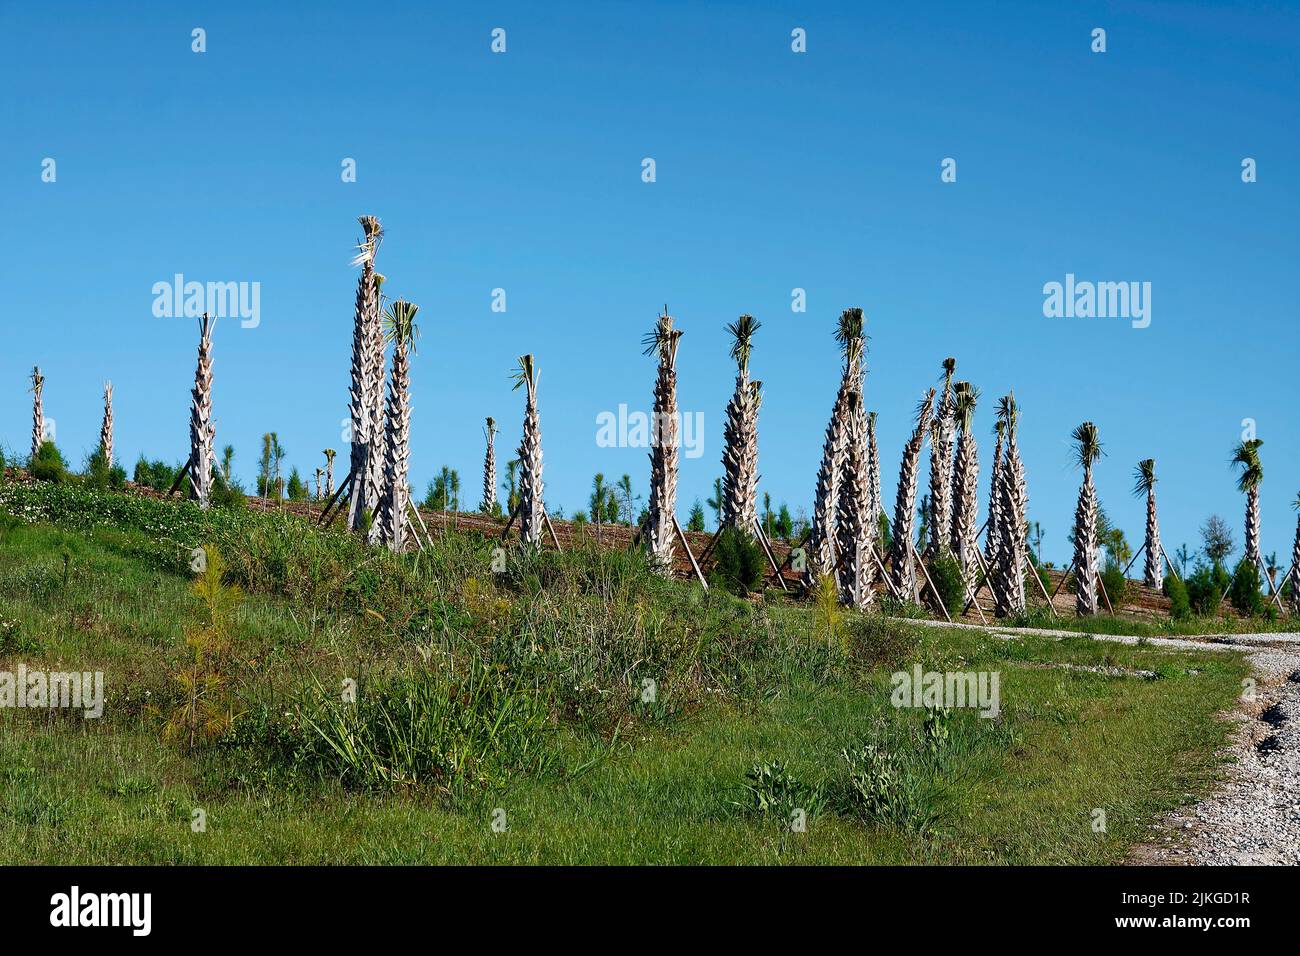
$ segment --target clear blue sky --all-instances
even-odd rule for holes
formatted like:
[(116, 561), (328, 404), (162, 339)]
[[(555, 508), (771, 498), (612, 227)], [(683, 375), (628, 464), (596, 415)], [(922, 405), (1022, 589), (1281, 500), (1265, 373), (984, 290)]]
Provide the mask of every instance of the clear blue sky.
[[(1171, 552), (1216, 511), (1241, 535), (1242, 504), (1226, 459), (1248, 416), (1264, 440), (1264, 550), (1289, 554), (1300, 471), (1295, 390), (1300, 14), (1282, 3), (767, 4), (670, 2), (575, 4), (95, 3), (6, 4), (1, 11), (0, 182), (9, 241), (0, 263), (0, 444), (25, 454), (31, 422), (25, 375), (38, 362), (60, 446), (78, 463), (97, 441), (102, 380), (115, 381), (118, 457), (184, 457), (196, 338), (193, 320), (153, 317), (151, 286), (181, 271), (188, 279), (261, 282), (261, 326), (219, 322), (215, 341), (217, 443), (237, 448), (236, 471), (249, 484), (263, 431), (277, 430), (293, 464), (310, 474), (326, 445), (343, 450), (355, 271), (348, 265), (362, 212), (381, 216), (387, 233), (379, 262), (390, 292), (420, 304), (423, 336), (414, 366), (413, 482), (418, 492), (443, 463), (459, 469), (469, 502), (477, 504), (484, 415), (502, 422), (501, 463), (517, 443), (523, 404), (507, 377), (519, 353), (538, 356), (548, 505), (585, 508), (592, 473), (630, 474), (643, 495), (649, 474), (645, 450), (597, 448), (595, 416), (620, 404), (648, 409), (654, 368), (638, 343), (665, 301), (683, 330), (679, 404), (705, 414), (705, 456), (683, 462), (680, 511), (707, 494), (720, 468), (722, 414), (734, 380), (723, 325), (744, 311), (761, 319), (752, 370), (766, 384), (760, 435), (762, 489), (807, 510), (840, 364), (830, 332), (841, 308), (862, 305), (870, 334), (867, 404), (879, 412), (886, 495), (891, 497), (912, 408), (948, 354), (985, 395), (978, 417), (986, 485), (994, 397), (1013, 387), (1020, 402), (1031, 515), (1046, 528), (1045, 557), (1062, 561), (1079, 478), (1069, 465), (1068, 433), (1083, 419), (1096, 421), (1107, 453), (1096, 474), (1103, 503), (1136, 544), (1142, 537), (1142, 505), (1128, 494), (1136, 460), (1158, 459), (1164, 538)], [(1152, 322), (1044, 317), (1042, 285), (1069, 272), (1081, 279), (1152, 282)], [(489, 52), (492, 28), (507, 29), (507, 54)], [(808, 312), (791, 313), (791, 288), (807, 289)], [(939, 182), (944, 157), (958, 160), (958, 182)], [(1242, 158), (1258, 160), (1258, 183), (1241, 182)], [(507, 289), (508, 313), (490, 311), (492, 288)], [(1107, 29), (1107, 53), (1090, 52), (1092, 28)], [(192, 28), (207, 30), (207, 53), (191, 53)], [(790, 51), (793, 28), (807, 30), (807, 54)], [(657, 183), (641, 182), (642, 158), (657, 160)], [(343, 158), (356, 159), (358, 182), (340, 182)], [(57, 160), (57, 182), (41, 182), (43, 158)]]

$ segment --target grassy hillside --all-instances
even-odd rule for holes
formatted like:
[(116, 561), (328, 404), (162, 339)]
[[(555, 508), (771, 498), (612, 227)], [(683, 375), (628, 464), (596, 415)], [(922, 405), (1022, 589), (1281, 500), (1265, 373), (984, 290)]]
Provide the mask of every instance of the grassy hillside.
[[(108, 698), (100, 720), (65, 711), (0, 710), (0, 863), (781, 863), (1100, 863), (1120, 860), (1158, 812), (1207, 789), (1226, 727), (1214, 714), (1233, 705), (1246, 669), (1238, 655), (1026, 637), (1012, 641), (857, 613), (829, 622), (814, 609), (776, 597), (752, 603), (651, 574), (636, 554), (596, 549), (511, 555), (503, 572), (493, 573), (491, 545), (478, 535), (447, 533), (432, 554), (401, 557), (365, 548), (344, 532), (315, 529), (293, 515), (213, 509), (70, 486), (0, 485), (0, 669), (104, 671)], [(1000, 672), (1001, 711), (997, 718), (890, 706), (890, 672), (923, 670)], [(806, 833), (790, 829), (795, 808), (807, 814)], [(209, 571), (196, 574), (195, 548), (202, 548)], [(1094, 809), (1106, 811), (1105, 832), (1093, 828)]]

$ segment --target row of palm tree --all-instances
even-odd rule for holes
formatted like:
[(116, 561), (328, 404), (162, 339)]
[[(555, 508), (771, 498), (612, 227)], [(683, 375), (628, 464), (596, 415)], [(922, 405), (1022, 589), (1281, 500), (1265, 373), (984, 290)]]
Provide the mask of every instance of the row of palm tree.
[[(980, 391), (967, 381), (955, 381), (955, 359), (942, 362), (942, 389), (929, 388), (916, 408), (915, 425), (902, 452), (886, 572), (876, 547), (883, 510), (875, 412), (865, 409), (865, 321), (861, 308), (842, 311), (834, 332), (843, 360), (842, 375), (825, 436), (808, 539), (808, 586), (831, 574), (843, 604), (865, 608), (885, 571), (891, 591), (904, 598), (916, 594), (918, 563), (948, 552), (955, 558), (971, 601), (982, 572), (993, 592), (996, 612), (1002, 617), (1024, 611), (1027, 560), (1027, 488), (1017, 440), (1019, 410), (1013, 393), (999, 399), (984, 552), (981, 559), (977, 537), (978, 444), (972, 427)], [(410, 362), (418, 335), (417, 306), (400, 299), (384, 310), (383, 277), (374, 270), (383, 230), (375, 216), (359, 218), (364, 235), (353, 263), (362, 266), (355, 299), (350, 398), (351, 428), (349, 526), (397, 551), (407, 544), (406, 516), (410, 505)], [(721, 525), (749, 534), (757, 532), (758, 426), (762, 383), (749, 377), (753, 340), (762, 324), (746, 313), (727, 326), (737, 375), (724, 426), (723, 474), (715, 494)], [(679, 467), (676, 356), (682, 334), (665, 308), (642, 343), (657, 362), (646, 546), (659, 569), (670, 569), (675, 553), (677, 484)], [(526, 390), (523, 431), (517, 459), (511, 462), (512, 510), (525, 544), (540, 545), (545, 518), (537, 367), (532, 354), (520, 356), (514, 386)], [(1097, 529), (1099, 509), (1093, 471), (1103, 452), (1096, 425), (1085, 421), (1073, 431), (1076, 460), (1083, 472), (1074, 525), (1076, 611), (1083, 616), (1098, 613)], [(205, 314), (199, 320), (199, 344), (190, 414), (189, 495), (207, 508), (215, 470), (212, 341), (215, 319)], [(1234, 448), (1231, 461), (1246, 499), (1246, 560), (1260, 566), (1260, 439), (1248, 439)], [(1135, 470), (1134, 494), (1147, 497), (1144, 584), (1157, 590), (1163, 584), (1164, 564), (1156, 507), (1154, 459), (1144, 459)], [(924, 559), (912, 544), (921, 452), (930, 439), (930, 482), (926, 505)], [(496, 503), (495, 419), (487, 417), (482, 509), (491, 513)], [(110, 468), (113, 460), (113, 386), (106, 381), (99, 450)], [(34, 457), (44, 441), (43, 375), (32, 369)], [(317, 495), (334, 496), (334, 449), (325, 449), (325, 470), (317, 468)], [(1300, 566), (1300, 526), (1297, 522), (1294, 566)], [(386, 384), (388, 345), (394, 346)]]

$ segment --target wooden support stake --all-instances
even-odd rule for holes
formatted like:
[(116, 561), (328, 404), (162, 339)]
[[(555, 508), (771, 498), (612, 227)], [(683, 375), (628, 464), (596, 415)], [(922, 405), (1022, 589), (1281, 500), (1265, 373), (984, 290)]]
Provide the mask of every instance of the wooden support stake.
[(777, 563), (769, 542), (759, 520), (755, 516), (755, 527), (759, 541), (769, 561), (776, 576), (777, 580), (783, 591), (788, 593), (788, 588), (781, 573), (780, 567)]
[(178, 473), (172, 485), (167, 493), (169, 499), (178, 489), (182, 481), (189, 473), (191, 469), (191, 461), (187, 461)]
[[(408, 505), (413, 513), (429, 544), (430, 549), (434, 546), (431, 535), (415, 503), (408, 498)], [(417, 535), (417, 542), (420, 540)]]
[(1096, 572), (1097, 584), (1109, 612), (1113, 617), (1114, 611), (1103, 582), (1100, 571)]
[(353, 479), (353, 472), (350, 471), (345, 477), (342, 482), (326, 502), (318, 521), (318, 525), (324, 525), (328, 523), (327, 516), (332, 521), (331, 510), (338, 501), (340, 501), (344, 491), (349, 488)]
[(1161, 546), (1161, 550), (1170, 572), (1176, 579), (1182, 580), (1173, 562), (1169, 557), (1162, 543)]
[(913, 542), (911, 548), (913, 554), (926, 581), (929, 585), (931, 592), (934, 596), (939, 608), (943, 614), (948, 623), (952, 623), (951, 616), (947, 610), (942, 598), (930, 577), (923, 561)]
[(1272, 579), (1268, 575), (1267, 571), (1261, 559), (1257, 563), (1260, 569), (1262, 576), (1269, 582), (1270, 592), (1269, 599), (1273, 601), (1281, 612), (1285, 614), (1285, 609), (1278, 595), (1278, 590), (1275, 586)]
[(709, 586), (691, 549), (688, 541), (674, 514), (673, 516), (673, 524), (675, 529), (682, 544), (685, 549), (695, 573), (707, 593)]
[(521, 504), (517, 504), (509, 516), (508, 522), (501, 532), (500, 539), (503, 543), (505, 541), (512, 526), (520, 510)]
[(1144, 543), (1138, 550), (1124, 569), (1124, 576), (1126, 577), (1129, 570), (1133, 564), (1146, 548), (1146, 543)]
[(871, 547), (871, 553), (881, 576), (881, 578), (889, 592), (896, 599), (901, 600), (886, 570), (885, 563), (880, 554), (873, 543)]
[(1046, 600), (1049, 611), (1055, 619), (1057, 616), (1053, 606), (1051, 598), (1047, 594), (1046, 588), (1038, 574), (1038, 568), (1031, 564), (1029, 569), (1032, 576), (1038, 585), (1040, 591)]
[(557, 551), (562, 551), (562, 549), (548, 513), (543, 506), (543, 515), (546, 526), (549, 532), (554, 545)]
[(1053, 599), (1059, 594), (1075, 565), (1073, 558), (1071, 562), (1067, 568), (1052, 595)]

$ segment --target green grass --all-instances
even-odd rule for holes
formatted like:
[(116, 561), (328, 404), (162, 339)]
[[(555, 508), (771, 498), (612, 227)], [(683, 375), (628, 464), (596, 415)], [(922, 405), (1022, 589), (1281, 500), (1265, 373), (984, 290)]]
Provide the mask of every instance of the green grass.
[[(109, 698), (100, 721), (60, 712), (0, 711), (0, 863), (1108, 863), (1122, 860), (1156, 815), (1213, 785), (1227, 725), (1215, 715), (1233, 706), (1247, 669), (1240, 655), (1025, 636), (1012, 640), (851, 613), (830, 640), (810, 609), (775, 598), (761, 605), (655, 577), (636, 556), (590, 551), (512, 559), (509, 573), (494, 579), (489, 546), (471, 537), (449, 536), (432, 556), (396, 558), (281, 515), (221, 513), (81, 489), (7, 486), (0, 495), (0, 668), (105, 670)], [(193, 656), (184, 639), (201, 619), (186, 556), (203, 542), (215, 542), (244, 593), (219, 662), (233, 724), (193, 750), (163, 740), (162, 727), (181, 697), (176, 676)], [(918, 663), (926, 670), (996, 671), (1001, 675), (1001, 714), (991, 721), (963, 709), (930, 722), (946, 731), (938, 745), (922, 711), (891, 707), (889, 673)], [(901, 808), (871, 809), (852, 785), (844, 756), (870, 746), (890, 755)], [(1159, 678), (1114, 677), (1052, 666), (1062, 663), (1154, 670)], [(789, 802), (810, 804), (806, 832), (790, 831)], [(338, 699), (344, 678), (357, 680), (358, 705)], [(755, 788), (774, 794), (774, 809), (761, 811)], [(206, 833), (191, 829), (196, 809), (206, 814)], [(1095, 809), (1106, 811), (1105, 832), (1092, 828)], [(492, 829), (496, 811), (504, 811), (505, 832)]]

